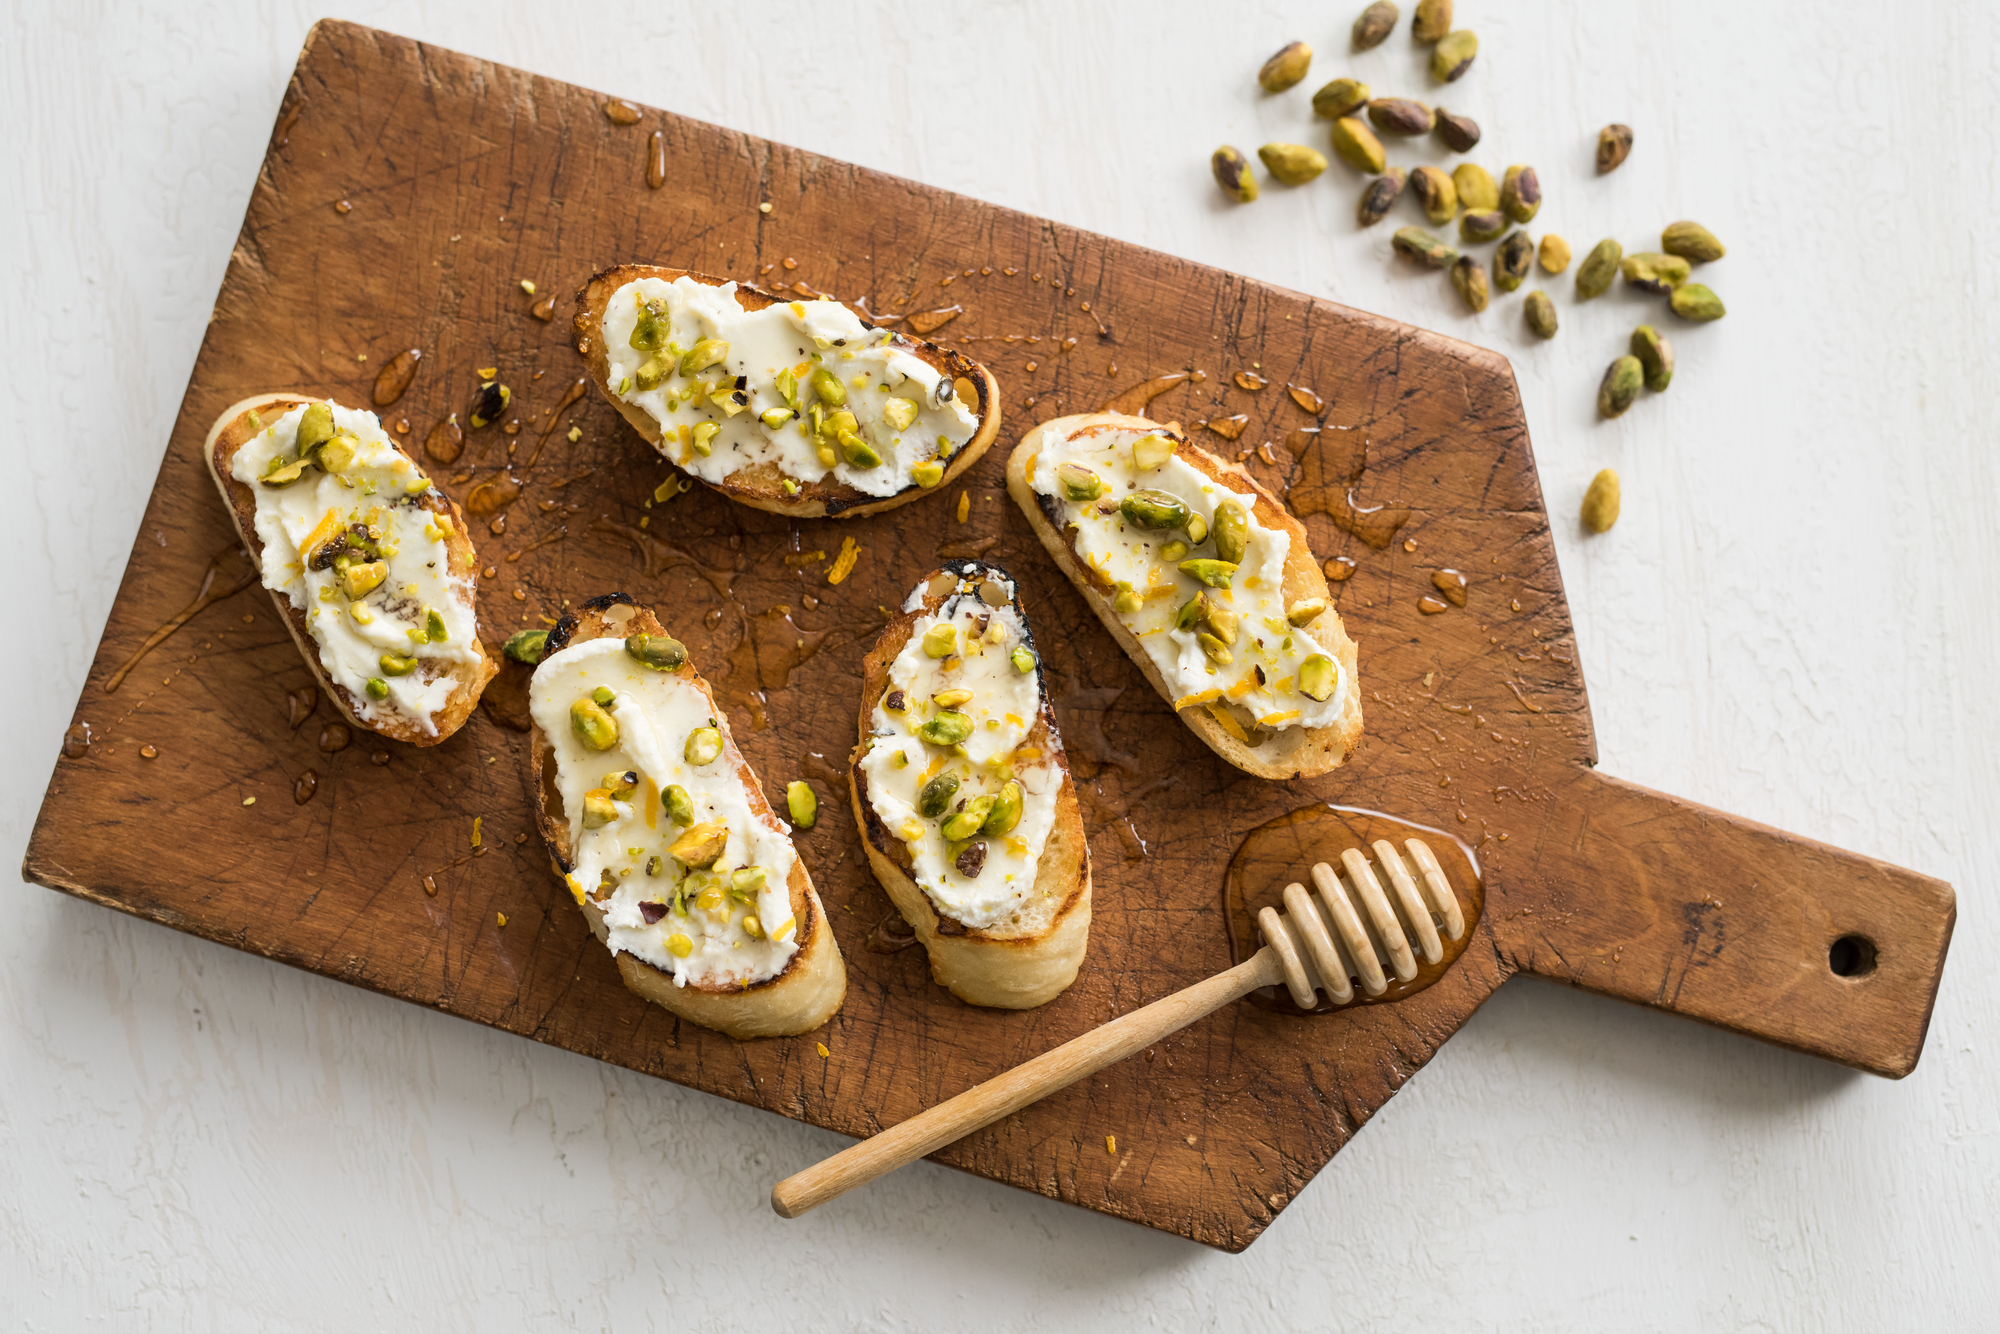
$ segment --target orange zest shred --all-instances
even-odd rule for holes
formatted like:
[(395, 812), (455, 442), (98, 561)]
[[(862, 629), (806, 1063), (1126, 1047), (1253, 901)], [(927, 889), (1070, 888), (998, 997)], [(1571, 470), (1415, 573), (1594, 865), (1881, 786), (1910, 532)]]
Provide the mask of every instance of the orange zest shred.
[(851, 537), (843, 537), (839, 553), (827, 574), (828, 585), (838, 585), (851, 573), (859, 557), (861, 550)]
[(969, 517), (970, 505), (969, 491), (962, 490), (956, 508), (956, 521), (962, 524), (966, 523)]
[(1227, 708), (1218, 703), (1211, 702), (1206, 707), (1211, 716), (1222, 726), (1227, 733), (1240, 743), (1248, 745), (1248, 736), (1244, 729)]

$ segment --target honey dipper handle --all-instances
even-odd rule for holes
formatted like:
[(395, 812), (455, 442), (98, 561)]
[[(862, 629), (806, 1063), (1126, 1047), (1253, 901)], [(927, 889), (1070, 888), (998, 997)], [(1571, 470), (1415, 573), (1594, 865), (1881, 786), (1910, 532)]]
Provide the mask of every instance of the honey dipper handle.
[(908, 1164), (1138, 1051), (1259, 987), (1278, 984), (1284, 975), (1273, 951), (1267, 946), (1238, 966), (1111, 1021), (890, 1128), (776, 1184), (771, 1194), (772, 1209), (783, 1217), (794, 1218), (831, 1199)]
[(1506, 849), (1493, 852), (1486, 915), (1503, 958), (1515, 969), (1673, 1012), (1892, 1078), (1909, 1074), (1920, 1056), (1955, 919), (1955, 893), (1945, 882), (1590, 772), (1547, 802), (1548, 820), (1523, 862)]

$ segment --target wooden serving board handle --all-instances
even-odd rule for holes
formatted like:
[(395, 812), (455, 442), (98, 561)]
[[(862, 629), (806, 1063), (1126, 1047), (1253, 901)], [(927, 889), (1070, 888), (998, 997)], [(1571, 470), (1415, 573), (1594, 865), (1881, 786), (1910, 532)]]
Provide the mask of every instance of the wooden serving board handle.
[(1680, 800), (1590, 770), (1547, 802), (1548, 820), (1536, 836), (1530, 865), (1516, 867), (1514, 849), (1496, 853), (1487, 911), (1501, 956), (1515, 969), (1704, 1021), (1887, 1077), (1899, 1078), (1912, 1071), (1920, 1055), (1955, 920), (1955, 892), (1942, 881)]

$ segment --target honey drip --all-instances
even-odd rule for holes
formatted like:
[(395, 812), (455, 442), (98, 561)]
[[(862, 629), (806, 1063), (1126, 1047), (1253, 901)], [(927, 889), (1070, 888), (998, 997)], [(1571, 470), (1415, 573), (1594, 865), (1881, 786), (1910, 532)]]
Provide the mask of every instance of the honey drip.
[(309, 768), (302, 772), (295, 781), (293, 792), (295, 804), (303, 805), (310, 801), (317, 791), (319, 780), (316, 771)]
[(637, 124), (641, 118), (641, 113), (638, 107), (628, 102), (617, 99), (607, 99), (602, 107), (605, 117), (612, 123), (619, 126), (629, 126)]
[(544, 322), (552, 321), (554, 314), (554, 296), (545, 296), (536, 302), (531, 308), (531, 313), (533, 317)]
[(882, 954), (892, 954), (908, 948), (917, 943), (917, 936), (898, 911), (892, 908), (870, 931), (864, 942), (864, 947), (871, 952)]
[(205, 571), (194, 600), (179, 613), (155, 630), (123, 664), (106, 679), (102, 689), (108, 694), (115, 692), (134, 668), (156, 647), (207, 606), (232, 596), (256, 580), (259, 573), (240, 546), (232, 544), (216, 553)]
[(913, 313), (905, 317), (905, 323), (910, 330), (921, 336), (927, 336), (959, 317), (964, 312), (959, 304), (947, 307)]
[(518, 499), (525, 486), (510, 471), (481, 483), (467, 495), (465, 506), (467, 512), (480, 518), (498, 514)]
[(729, 654), (729, 669), (725, 679), (728, 690), (751, 713), (754, 727), (760, 731), (769, 726), (766, 710), (767, 693), (785, 688), (793, 671), (817, 655), (829, 635), (827, 631), (803, 631), (792, 621), (790, 607), (774, 606), (754, 616), (745, 616), (745, 636)]
[(1357, 984), (1355, 1000), (1336, 1008), (1321, 994), (1313, 1011), (1299, 1010), (1281, 985), (1252, 991), (1247, 999), (1263, 1008), (1290, 1015), (1322, 1014), (1399, 1000), (1435, 983), (1449, 969), (1477, 933), (1484, 894), (1478, 857), (1468, 845), (1442, 830), (1404, 821), (1380, 812), (1331, 804), (1307, 806), (1251, 830), (1236, 852), (1226, 873), (1222, 907), (1231, 963), (1240, 963), (1259, 947), (1260, 935), (1255, 920), (1256, 910), (1266, 905), (1284, 909), (1280, 898), (1285, 885), (1301, 882), (1311, 893), (1310, 867), (1323, 860), (1339, 870), (1341, 854), (1349, 848), (1360, 850), (1380, 874), (1370, 843), (1386, 839), (1402, 853), (1404, 839), (1420, 836), (1436, 855), (1467, 922), (1466, 931), (1456, 942), (1439, 933), (1443, 953), (1437, 964), (1425, 964), (1419, 952), (1417, 976), (1406, 982), (1391, 981), (1384, 994), (1370, 998)]
[(92, 740), (91, 730), (87, 722), (77, 722), (64, 731), (60, 751), (65, 759), (80, 759), (88, 753)]
[(1325, 405), (1322, 399), (1310, 388), (1297, 385), (1287, 385), (1287, 392), (1294, 402), (1301, 408), (1312, 415), (1317, 416), (1324, 412)]
[(1337, 556), (1326, 560), (1322, 570), (1330, 583), (1343, 583), (1354, 575), (1357, 565), (1353, 559), (1343, 556)]
[(457, 461), (464, 452), (464, 433), (454, 413), (433, 426), (425, 439), (424, 452), (432, 461), (441, 465), (448, 465)]
[(377, 375), (372, 394), (373, 404), (379, 408), (391, 406), (403, 396), (412, 382), (423, 354), (421, 349), (412, 348), (398, 353), (385, 364)]
[(1237, 414), (1229, 417), (1208, 419), (1205, 423), (1207, 429), (1233, 442), (1242, 435), (1248, 424), (1248, 417), (1244, 414)]
[(646, 176), (648, 187), (657, 191), (666, 183), (667, 165), (664, 132), (656, 129), (649, 136), (647, 150)]
[(352, 742), (352, 732), (343, 722), (331, 721), (322, 726), (316, 745), (322, 753), (333, 754), (342, 751)]
[(289, 730), (296, 731), (316, 710), (321, 696), (315, 686), (306, 686), (288, 693), (286, 699), (287, 723)]
[(1425, 595), (1418, 600), (1418, 608), (1424, 615), (1436, 615), (1445, 612), (1448, 608), (1445, 602), (1433, 596)]
[(1452, 605), (1462, 608), (1466, 606), (1468, 582), (1466, 576), (1456, 569), (1445, 568), (1435, 571), (1431, 577), (1433, 585)]
[(1266, 378), (1251, 371), (1238, 370), (1232, 377), (1238, 387), (1247, 391), (1256, 392), (1267, 386), (1269, 382)]
[(536, 465), (546, 444), (559, 425), (564, 414), (586, 394), (590, 384), (586, 377), (577, 377), (550, 411), (549, 421), (540, 434), (534, 451), (524, 466), (531, 468)]
[(567, 536), (567, 528), (561, 524), (554, 529), (521, 548), (508, 554), (505, 563), (517, 563), (522, 556), (539, 548), (561, 540)]
[(1099, 408), (1100, 412), (1143, 416), (1152, 401), (1183, 383), (1199, 384), (1206, 381), (1206, 373), (1200, 370), (1192, 370), (1155, 377), (1116, 394)]

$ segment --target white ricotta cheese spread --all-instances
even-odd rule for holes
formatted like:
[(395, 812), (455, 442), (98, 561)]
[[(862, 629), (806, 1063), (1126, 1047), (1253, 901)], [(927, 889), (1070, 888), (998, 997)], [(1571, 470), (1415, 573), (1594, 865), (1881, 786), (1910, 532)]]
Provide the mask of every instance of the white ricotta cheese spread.
[(747, 311), (737, 298), (737, 283), (709, 286), (686, 276), (669, 282), (649, 276), (624, 284), (609, 299), (601, 332), (608, 360), (610, 390), (660, 424), (660, 451), (680, 468), (711, 484), (761, 464), (774, 464), (788, 490), (830, 478), (872, 496), (887, 497), (912, 486), (937, 486), (947, 461), (978, 431), (977, 404), (963, 402), (954, 382), (914, 353), (907, 337), (867, 326), (838, 301), (794, 301)]
[[(1005, 931), (1035, 891), (1038, 864), (1053, 823), (1065, 771), (1057, 761), (1061, 743), (1052, 728), (1036, 728), (1042, 706), (1040, 679), (1027, 627), (1012, 603), (1014, 587), (1003, 575), (974, 568), (933, 612), (917, 616), (908, 641), (890, 666), (887, 687), (874, 709), (868, 749), (860, 761), (870, 805), (889, 832), (904, 842), (913, 863), (912, 876), (940, 913), (972, 929)], [(923, 605), (924, 586), (920, 584), (906, 611)], [(994, 606), (979, 591), (988, 584)]]
[(1167, 684), (1173, 708), (1206, 707), (1229, 727), (1249, 722), (1270, 731), (1332, 724), (1342, 713), (1345, 689), (1341, 664), (1309, 634), (1310, 620), (1326, 608), (1285, 604), (1282, 580), (1291, 537), (1259, 521), (1255, 493), (1228, 489), (1167, 448), (1178, 444), (1161, 430), (1098, 426), (1062, 439), (1049, 432), (1025, 469), (1031, 489), (1055, 502), (1056, 528), (1074, 530), (1076, 557), (1102, 581), (1099, 587)]
[[(671, 975), (678, 985), (747, 987), (780, 974), (799, 947), (788, 887), (796, 855), (786, 823), (754, 808), (733, 747), (724, 745), (713, 705), (686, 672), (659, 671), (637, 660), (616, 637), (567, 646), (538, 665), (530, 686), (530, 713), (552, 749), (573, 854), (569, 886), (580, 905), (588, 895), (601, 909), (610, 951), (629, 953)], [(593, 705), (612, 726), (588, 739), (573, 719), (580, 702)], [(676, 848), (702, 864), (691, 865), (671, 851)]]
[[(479, 660), (471, 567), (451, 569), (447, 540), (453, 521), (420, 503), (431, 483), (391, 442), (374, 414), (328, 402), (289, 409), (234, 453), (229, 470), (255, 494), (255, 531), (262, 545), (261, 581), (303, 611), (327, 676), (350, 694), (355, 715), (371, 725), (393, 716), (413, 721), (429, 735), (437, 735), (432, 716), (445, 707), (456, 685), (452, 665)], [(301, 422), (313, 413), (306, 440), (318, 462), (297, 467)]]

